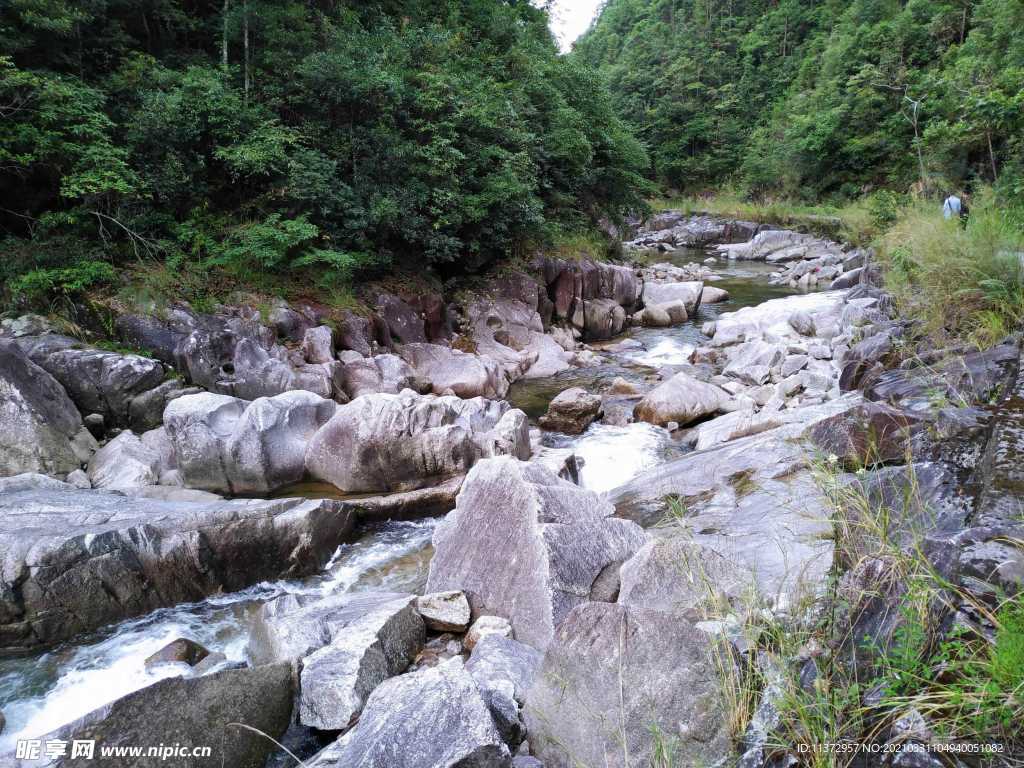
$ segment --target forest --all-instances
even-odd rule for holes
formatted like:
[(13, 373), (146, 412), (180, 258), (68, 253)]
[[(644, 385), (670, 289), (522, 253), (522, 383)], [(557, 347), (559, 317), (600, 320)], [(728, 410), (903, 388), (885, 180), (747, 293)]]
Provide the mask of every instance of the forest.
[(675, 189), (702, 190), (729, 183), (748, 196), (774, 195), (806, 200), (851, 199), (882, 188), (935, 195), (962, 187), (993, 185), (1005, 199), (1024, 196), (1024, 4), (1019, 0), (858, 0), (851, 2), (807, 0), (609, 0), (591, 31), (576, 45), (576, 57), (596, 67), (608, 79), (617, 106), (650, 150), (652, 177)]
[(559, 56), (543, 10), (518, 0), (393, 0), (371, 3), (324, 0), (11, 0), (0, 9), (0, 231), (4, 256), (0, 279), (23, 304), (113, 281), (118, 265), (159, 261), (183, 281), (191, 271), (255, 275), (284, 273), (334, 286), (394, 262), (470, 271), (500, 256), (604, 219), (614, 221), (641, 203), (648, 161), (644, 150), (615, 112), (610, 94), (581, 60)]

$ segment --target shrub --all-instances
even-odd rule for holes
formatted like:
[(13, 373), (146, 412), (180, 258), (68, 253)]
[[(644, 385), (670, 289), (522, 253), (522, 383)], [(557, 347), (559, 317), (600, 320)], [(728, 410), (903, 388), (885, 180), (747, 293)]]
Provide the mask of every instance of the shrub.
[(116, 273), (112, 265), (104, 261), (86, 260), (69, 267), (34, 269), (13, 280), (10, 287), (12, 297), (16, 302), (34, 306), (44, 306), (54, 299), (63, 297), (72, 298), (95, 286), (113, 283), (116, 279)]

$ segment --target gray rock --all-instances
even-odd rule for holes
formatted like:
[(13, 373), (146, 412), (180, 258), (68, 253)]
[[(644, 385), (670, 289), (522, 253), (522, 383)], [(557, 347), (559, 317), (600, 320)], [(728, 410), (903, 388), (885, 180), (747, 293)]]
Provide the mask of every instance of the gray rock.
[(433, 393), (442, 394), (449, 390), (461, 398), (485, 397), (496, 399), (504, 398), (508, 391), (509, 381), (501, 365), (492, 359), (435, 344), (412, 343), (404, 345), (399, 353), (416, 374), (431, 383)]
[(160, 457), (146, 446), (134, 433), (126, 430), (102, 447), (89, 461), (88, 474), (92, 487), (121, 490), (158, 484), (160, 473)]
[(398, 395), (373, 395), (361, 397), (346, 405), (340, 406), (335, 414), (314, 436), (307, 449), (306, 467), (312, 477), (333, 484), (344, 492), (358, 493), (409, 490), (426, 486), (463, 474), (481, 457), (508, 454), (529, 458), (529, 434), (525, 414), (510, 410), (507, 403), (475, 398), (466, 401), (456, 397), (420, 396), (407, 390)]
[(152, 389), (135, 396), (129, 403), (129, 426), (136, 432), (144, 432), (159, 427), (163, 422), (163, 414), (167, 404), (178, 397), (191, 394), (197, 394), (202, 391), (196, 387), (185, 387), (179, 380), (171, 379)]
[[(559, 622), (572, 607), (586, 600), (595, 579), (608, 564), (628, 557), (642, 545), (646, 536), (637, 525), (611, 517), (614, 509), (599, 496), (564, 481), (542, 466), (505, 457), (480, 462), (469, 472), (454, 509), (437, 528), (434, 535), (435, 554), (430, 567), (427, 592), (458, 589), (467, 593), (474, 615), (494, 614), (510, 620), (517, 639), (541, 649), (546, 646)], [(511, 557), (495, 559), (494, 552), (509, 552)]]
[(84, 427), (80, 413), (59, 383), (48, 373), (30, 360), (15, 343), (0, 338), (0, 417), (5, 433), (0, 445), (0, 476), (32, 472), (63, 475), (80, 468), (96, 449), (96, 441)]
[(67, 475), (66, 482), (76, 488), (84, 490), (88, 490), (92, 488), (92, 484), (84, 470), (77, 469)]
[(328, 326), (323, 325), (305, 330), (301, 348), (306, 361), (310, 363), (329, 363), (335, 359), (333, 335), (332, 329)]
[(584, 302), (584, 331), (587, 338), (595, 340), (608, 339), (620, 334), (625, 327), (626, 315), (621, 305), (613, 299), (607, 298), (595, 298)]
[(305, 333), (313, 324), (310, 318), (283, 303), (272, 308), (268, 315), (267, 320), (276, 333), (278, 337), (294, 342), (301, 342)]
[(482, 690), (494, 688), (499, 683), (506, 682), (512, 684), (515, 700), (523, 704), (527, 693), (532, 686), (543, 657), (541, 652), (525, 644), (499, 634), (495, 633), (482, 637), (474, 646), (466, 667)]
[(147, 667), (170, 663), (183, 663), (193, 667), (210, 655), (209, 650), (192, 640), (185, 638), (177, 638), (147, 658), (143, 664)]
[(389, 294), (381, 294), (377, 301), (377, 311), (383, 320), (390, 334), (391, 339), (399, 344), (418, 343), (427, 343), (424, 317), (416, 311), (413, 307), (396, 296)]
[(303, 499), (170, 502), (91, 491), (81, 491), (61, 483), (51, 490), (39, 484), (34, 488), (0, 494), (0, 651), (29, 648), (55, 643), (113, 622), (174, 604), (198, 600), (213, 593), (235, 591), (266, 579), (296, 578), (316, 571), (350, 535), (356, 514), (339, 501)]
[(508, 619), (501, 616), (489, 615), (480, 615), (473, 623), (463, 638), (463, 646), (465, 650), (470, 652), (474, 650), (475, 646), (485, 638), (492, 635), (504, 638), (512, 638), (512, 626)]
[(106, 423), (103, 414), (94, 413), (85, 415), (83, 422), (87, 430), (98, 440), (102, 440), (106, 432)]
[(706, 304), (719, 303), (727, 300), (731, 297), (726, 290), (712, 286), (706, 286), (702, 289), (701, 298), (701, 303)]
[[(353, 400), (363, 395), (376, 393), (397, 394), (406, 389), (419, 390), (418, 378), (411, 366), (398, 356), (390, 354), (382, 354), (370, 358), (348, 361), (344, 364), (341, 374), (342, 386), (348, 397)], [(431, 384), (425, 388), (430, 390)]]
[(658, 305), (679, 300), (683, 302), (688, 316), (694, 316), (701, 302), (701, 298), (704, 287), (703, 281), (665, 283), (647, 282), (644, 286), (644, 302), (649, 305)]
[(601, 415), (602, 401), (600, 396), (591, 394), (581, 387), (575, 387), (560, 392), (550, 403), (546, 414), (539, 419), (539, 425), (543, 429), (570, 434), (582, 434), (592, 422)]
[(809, 355), (799, 354), (794, 355), (789, 355), (783, 360), (781, 370), (781, 377), (787, 378), (798, 372), (808, 365)]
[(514, 758), (512, 762), (512, 768), (545, 768), (545, 764), (533, 757), (528, 755), (522, 755)]
[[(121, 698), (42, 738), (44, 743), (48, 740), (93, 740), (107, 748), (167, 745), (210, 746), (213, 750), (208, 762), (247, 768), (261, 768), (275, 745), (265, 737), (279, 739), (288, 726), (292, 708), (293, 684), (290, 666), (283, 664), (264, 667), (228, 670), (200, 677), (168, 678)], [(90, 766), (98, 763), (99, 747), (95, 759), (63, 757), (45, 763), (49, 766)], [(249, 728), (237, 727), (232, 723), (242, 723)], [(148, 764), (145, 759), (135, 765)]]
[(335, 413), (336, 403), (305, 391), (289, 391), (271, 398), (260, 398), (250, 403), (236, 398), (208, 393), (177, 398), (168, 405), (164, 418), (182, 479), (187, 487), (227, 493), (262, 493), (302, 481), (305, 474), (305, 457), (308, 444), (315, 434)]
[(686, 373), (678, 373), (648, 393), (635, 407), (634, 414), (637, 419), (662, 426), (674, 421), (681, 425), (685, 425), (719, 410), (728, 398), (728, 394), (719, 387), (698, 380)]
[(461, 659), (453, 658), (434, 667), (396, 677), (382, 683), (369, 697), (358, 724), (341, 739), (320, 752), (312, 761), (320, 768), (474, 768), (508, 768), (511, 764), (511, 754), (494, 723), (488, 707), (470, 675), (466, 672)]
[(416, 599), (416, 608), (429, 629), (441, 632), (464, 632), (468, 629), (471, 617), (469, 602), (462, 591), (450, 591), (445, 592), (427, 594)]
[(349, 397), (344, 389), (344, 367), (337, 361), (319, 364), (301, 364), (289, 359), (285, 348), (274, 345), (268, 350), (252, 338), (243, 338), (238, 341), (234, 351), (232, 379), (218, 382), (216, 389), (247, 400), (275, 396), (289, 391), (304, 390), (326, 398), (345, 402)]
[(340, 627), (331, 627), (334, 636), (331, 643), (303, 658), (300, 682), (299, 719), (301, 724), (321, 730), (335, 731), (349, 728), (358, 717), (368, 696), (382, 681), (404, 671), (422, 647), (425, 639), (425, 625), (416, 610), (413, 599), (409, 597), (387, 603)]
[(728, 362), (723, 370), (723, 374), (753, 385), (763, 384), (770, 378), (773, 368), (780, 366), (786, 354), (785, 345), (766, 342), (760, 339), (752, 339), (728, 348)]
[(573, 768), (578, 765), (628, 767), (649, 765), (655, 752), (655, 733), (660, 733), (675, 746), (673, 758), (681, 765), (714, 764), (731, 750), (725, 704), (711, 639), (686, 620), (666, 613), (605, 603), (589, 603), (578, 606), (563, 621), (545, 655), (541, 671), (528, 695), (524, 712), (533, 753), (549, 768)]

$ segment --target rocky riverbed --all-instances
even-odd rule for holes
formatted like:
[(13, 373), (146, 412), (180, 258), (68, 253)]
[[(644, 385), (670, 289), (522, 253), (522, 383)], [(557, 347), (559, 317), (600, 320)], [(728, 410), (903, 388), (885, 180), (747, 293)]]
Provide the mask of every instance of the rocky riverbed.
[[(732, 733), (722, 670), (762, 661), (734, 630), (742, 615), (755, 610), (781, 626), (798, 626), (833, 608), (826, 586), (837, 579), (868, 578), (837, 557), (833, 507), (819, 468), (877, 486), (923, 484), (928, 507), (906, 525), (927, 534), (937, 567), (974, 590), (1017, 591), (1024, 581), (1018, 453), (1022, 407), (1017, 338), (985, 352), (907, 350), (914, 330), (895, 314), (869, 253), (818, 237), (756, 224), (669, 213), (652, 218), (626, 246), (634, 266), (542, 259), (467, 296), (380, 294), (372, 312), (330, 319), (313, 307), (277, 305), (268, 312), (237, 304), (204, 316), (182, 305), (159, 314), (119, 316), (119, 337), (149, 354), (115, 353), (59, 334), (37, 316), (5, 320), (0, 345), (0, 410), (6, 430), (0, 445), (0, 765), (19, 739), (94, 738), (105, 744), (215, 744), (210, 765), (294, 765), (273, 743), (228, 722), (246, 722), (320, 765), (433, 767), (645, 766), (669, 743), (677, 765), (763, 765), (770, 690), (746, 733)], [(858, 620), (891, 635), (898, 592), (874, 602)], [(984, 617), (953, 605), (951, 615), (984, 631)], [(38, 764), (79, 764), (58, 754)]]

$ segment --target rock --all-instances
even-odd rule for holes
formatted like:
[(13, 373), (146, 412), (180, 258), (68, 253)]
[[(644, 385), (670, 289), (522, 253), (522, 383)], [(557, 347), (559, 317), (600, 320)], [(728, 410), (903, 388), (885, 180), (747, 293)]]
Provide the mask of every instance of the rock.
[(364, 357), (371, 357), (378, 343), (385, 343), (390, 340), (383, 337), (388, 331), (384, 321), (375, 315), (371, 317), (360, 316), (350, 311), (345, 311), (337, 327), (337, 340), (339, 349), (352, 350)]
[(750, 580), (744, 568), (713, 551), (697, 544), (684, 535), (668, 535), (650, 541), (621, 566), (618, 604), (631, 607), (650, 609), (681, 615), (698, 606), (718, 606), (723, 599), (742, 597)]
[(163, 414), (167, 404), (178, 397), (202, 392), (198, 387), (185, 387), (179, 380), (170, 379), (152, 389), (133, 397), (129, 404), (129, 425), (133, 431), (140, 433), (159, 427), (163, 422)]
[(546, 414), (538, 420), (542, 429), (570, 434), (582, 434), (592, 422), (601, 415), (602, 401), (600, 396), (591, 394), (581, 387), (577, 387), (561, 391), (550, 403)]
[(733, 377), (755, 386), (763, 384), (771, 377), (772, 371), (776, 366), (780, 366), (785, 355), (784, 345), (766, 342), (760, 339), (752, 339), (728, 348), (728, 362), (722, 371), (724, 375)]
[(5, 318), (0, 323), (0, 330), (4, 336), (8, 336), (12, 338), (19, 338), (25, 336), (37, 336), (52, 332), (53, 328), (47, 319), (39, 315), (33, 314), (28, 314), (12, 319)]
[(605, 603), (589, 603), (578, 606), (564, 619), (545, 655), (541, 670), (528, 696), (524, 713), (533, 753), (549, 768), (571, 768), (578, 765), (627, 768), (650, 764), (654, 756), (654, 731), (672, 739), (675, 760), (681, 765), (713, 764), (731, 749), (725, 705), (711, 639), (683, 618), (662, 612)]
[(96, 441), (84, 426), (79, 412), (60, 384), (48, 373), (30, 360), (14, 342), (0, 338), (0, 422), (4, 424), (5, 435), (0, 444), (0, 477), (28, 472), (64, 475), (80, 468), (97, 448)]
[(135, 396), (159, 386), (164, 380), (164, 367), (159, 361), (131, 354), (127, 355), (90, 348), (83, 349), (76, 340), (58, 336), (49, 336), (19, 338), (18, 343), (30, 358), (54, 377), (64, 388), (81, 413), (103, 413), (107, 428), (128, 426), (130, 402)]
[(147, 658), (143, 664), (148, 667), (169, 663), (183, 663), (194, 668), (198, 663), (209, 656), (210, 652), (203, 646), (187, 638), (180, 638), (173, 641)]
[(701, 304), (708, 304), (717, 303), (729, 300), (730, 296), (728, 291), (712, 286), (706, 286), (702, 289), (701, 298)]
[(510, 621), (502, 616), (482, 615), (475, 620), (463, 639), (463, 646), (466, 651), (473, 651), (475, 647), (483, 638), (493, 635), (504, 638), (511, 638), (513, 630)]
[(491, 689), (502, 683), (512, 684), (514, 698), (520, 704), (524, 702), (528, 691), (532, 686), (543, 657), (542, 652), (499, 633), (488, 633), (479, 638), (474, 645), (466, 667), (481, 690)]
[(439, 395), (449, 390), (461, 398), (486, 397), (500, 400), (507, 394), (509, 381), (502, 367), (494, 360), (436, 344), (411, 343), (403, 346), (399, 353), (417, 375), (432, 383), (432, 392)]
[(830, 417), (813, 426), (810, 432), (810, 438), (821, 453), (827, 456), (836, 456), (843, 467), (851, 470), (891, 462), (903, 463), (908, 460), (912, 436), (924, 426), (920, 416), (901, 411), (881, 403), (866, 402), (856, 408)]
[(700, 304), (704, 285), (703, 281), (663, 283), (647, 282), (644, 286), (644, 300), (646, 305), (659, 305), (682, 300), (688, 316), (694, 316)]
[(2, 735), (5, 729), (6, 725), (6, 719), (2, 711), (0, 711), (0, 735)]
[(311, 392), (324, 398), (345, 402), (349, 398), (344, 388), (344, 367), (337, 361), (320, 364), (297, 364), (288, 357), (287, 349), (275, 345), (268, 350), (251, 338), (243, 338), (238, 341), (234, 351), (232, 379), (218, 382), (216, 389), (247, 400), (279, 395), (286, 392), (300, 390)]
[(380, 393), (397, 394), (406, 389), (429, 389), (431, 385), (419, 386), (419, 379), (409, 364), (396, 355), (384, 354), (370, 358), (346, 362), (342, 368), (341, 377), (342, 387), (347, 396), (353, 400), (363, 395)]
[(120, 490), (158, 484), (160, 473), (160, 456), (145, 446), (135, 434), (126, 430), (106, 444), (89, 460), (88, 475), (92, 487)]
[(819, 360), (828, 360), (832, 359), (832, 351), (829, 346), (822, 344), (812, 344), (808, 346), (808, 353), (810, 357)]
[(963, 549), (959, 556), (959, 567), (962, 578), (966, 577), (976, 579), (995, 586), (999, 593), (1011, 597), (1024, 590), (1024, 547), (1012, 545), (1007, 538), (1007, 542), (995, 541), (984, 541), (975, 543)]
[(789, 355), (783, 360), (780, 375), (784, 378), (788, 378), (806, 367), (810, 359), (808, 355), (800, 354)]
[(267, 319), (269, 324), (274, 330), (279, 338), (285, 339), (294, 342), (302, 341), (306, 332), (313, 324), (310, 319), (294, 309), (283, 303), (272, 308), (269, 313)]
[[(199, 677), (170, 677), (117, 700), (42, 738), (44, 743), (50, 740), (74, 741), (91, 740), (111, 749), (162, 745), (210, 746), (209, 762), (246, 768), (261, 768), (275, 745), (269, 739), (279, 739), (288, 726), (292, 709), (293, 686), (291, 668), (287, 665), (227, 670)], [(50, 764), (62, 766), (85, 766), (93, 764), (93, 760), (64, 758)], [(151, 760), (130, 761), (142, 766)]]
[(336, 404), (307, 391), (295, 390), (269, 398), (260, 398), (250, 403), (237, 398), (209, 393), (181, 397), (172, 401), (165, 412), (166, 427), (183, 481), (187, 487), (229, 493), (263, 493), (301, 481), (305, 475), (305, 457), (308, 443), (335, 412)]
[(374, 689), (388, 678), (404, 671), (422, 647), (425, 639), (424, 623), (415, 609), (413, 598), (404, 598), (384, 605), (346, 624), (344, 628), (332, 627), (333, 638), (331, 643), (303, 658), (300, 679), (299, 718), (300, 724), (320, 730), (337, 731), (349, 728), (359, 716), (367, 699)]
[(779, 427), (783, 423), (777, 414), (769, 412), (756, 412), (750, 409), (742, 408), (702, 423), (696, 427), (697, 435), (695, 450), (703, 450), (717, 444), (760, 433)]
[(0, 652), (49, 645), (108, 624), (167, 606), (199, 600), (213, 593), (236, 591), (264, 580), (297, 577), (316, 572), (349, 537), (356, 515), (340, 501), (300, 499), (172, 502), (79, 490), (63, 484), (22, 489), (0, 494)]
[(95, 414), (88, 414), (83, 418), (83, 422), (87, 430), (98, 440), (102, 440), (106, 432), (106, 426), (103, 414)]
[(842, 274), (831, 282), (829, 289), (834, 290), (849, 289), (860, 283), (863, 272), (863, 267), (852, 269)]
[(672, 317), (665, 308), (659, 305), (652, 305), (645, 308), (634, 316), (634, 321), (638, 324), (647, 327), (668, 327), (673, 324)]
[(608, 391), (612, 394), (625, 395), (636, 395), (640, 392), (638, 387), (634, 384), (621, 377), (616, 377), (611, 383)]
[(634, 413), (636, 419), (663, 426), (672, 421), (684, 426), (719, 410), (728, 398), (728, 394), (720, 388), (698, 380), (686, 373), (679, 373), (650, 392), (635, 406)]
[(320, 768), (467, 768), (507, 768), (511, 763), (511, 753), (494, 724), (488, 707), (460, 658), (453, 658), (434, 667), (393, 678), (381, 684), (369, 697), (358, 724), (342, 738), (316, 755), (311, 762)]
[(428, 341), (425, 332), (424, 318), (411, 306), (396, 296), (389, 294), (381, 294), (377, 301), (377, 311), (383, 320), (390, 334), (391, 340), (399, 344), (416, 343), (424, 343)]
[(528, 458), (530, 450), (527, 420), (521, 411), (510, 410), (507, 403), (476, 398), (464, 400), (451, 396), (419, 396), (409, 390), (397, 395), (380, 394), (361, 397), (338, 408), (334, 416), (313, 436), (306, 453), (306, 467), (313, 478), (331, 483), (343, 491), (353, 493), (408, 490), (425, 486), (465, 473), (481, 457), (506, 454)]
[(441, 632), (465, 632), (469, 625), (471, 617), (469, 602), (464, 594), (458, 590), (445, 592), (429, 594), (416, 598), (416, 608), (429, 629)]
[(77, 469), (67, 475), (66, 480), (67, 483), (79, 489), (88, 490), (92, 488), (92, 484), (84, 470)]
[[(460, 492), (455, 510), (439, 525), (434, 534), (435, 554), (430, 566), (426, 591), (461, 589), (466, 593), (475, 616), (494, 614), (509, 619), (517, 639), (541, 649), (546, 646), (560, 620), (575, 605), (586, 600), (597, 577), (609, 563), (625, 559), (641, 546), (646, 536), (637, 525), (610, 517), (614, 509), (599, 496), (562, 480), (544, 467), (504, 457), (480, 462), (471, 470)], [(493, 556), (496, 551), (515, 553), (515, 557), (499, 561)]]
[(593, 340), (609, 339), (621, 333), (625, 327), (626, 315), (622, 306), (612, 298), (595, 298), (584, 302), (584, 331), (587, 338)]
[(523, 742), (526, 736), (526, 730), (519, 716), (519, 706), (513, 697), (513, 687), (510, 682), (498, 682), (489, 688), (480, 690), (481, 697), (487, 705), (494, 724), (502, 738), (511, 750), (516, 750)]
[(512, 768), (545, 768), (544, 764), (532, 756), (526, 755), (515, 757), (512, 762)]
[(304, 334), (301, 349), (306, 361), (310, 363), (329, 363), (335, 359), (333, 332), (330, 326), (322, 326), (307, 329)]

